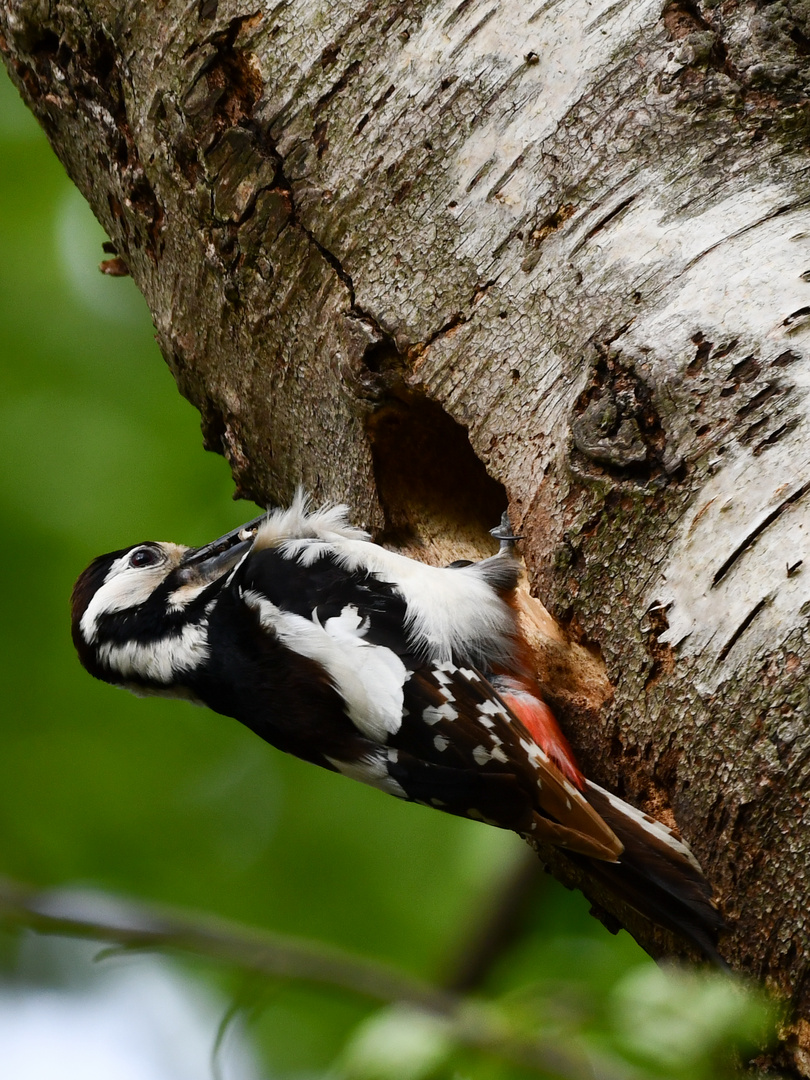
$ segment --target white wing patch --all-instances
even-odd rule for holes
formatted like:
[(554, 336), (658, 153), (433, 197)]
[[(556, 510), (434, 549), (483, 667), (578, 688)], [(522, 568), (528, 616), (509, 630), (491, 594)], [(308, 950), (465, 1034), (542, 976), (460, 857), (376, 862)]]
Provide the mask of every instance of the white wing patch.
[(457, 710), (451, 702), (446, 702), (440, 706), (428, 706), (423, 709), (422, 714), (422, 721), (426, 724), (431, 726), (443, 720), (452, 721), (456, 720), (459, 714)]
[(327, 619), (323, 626), (327, 633), (336, 640), (353, 645), (362, 644), (365, 632), (368, 625), (368, 620), (361, 616), (356, 605), (348, 604), (341, 610), (341, 614)]
[(277, 547), (288, 541), (308, 539), (324, 541), (328, 544), (340, 539), (370, 540), (368, 534), (363, 530), (352, 526), (348, 520), (348, 507), (341, 505), (325, 506), (315, 511), (309, 511), (310, 499), (299, 487), (289, 508), (272, 510), (259, 527), (252, 550), (257, 551), (267, 548)]
[(274, 633), (282, 644), (322, 665), (345, 703), (347, 713), (358, 729), (374, 741), (382, 743), (401, 726), (404, 700), (404, 685), (409, 673), (399, 656), (390, 649), (368, 643), (362, 633), (363, 622), (355, 606), (348, 605), (339, 616), (329, 619), (323, 627), (316, 621), (284, 611), (253, 590), (244, 590), (241, 594), (245, 603), (258, 614), (262, 626)]
[(477, 704), (477, 711), (484, 716), (497, 716), (503, 719), (509, 720), (509, 716), (504, 706), (500, 702), (489, 699)]
[[(494, 759), (504, 764), (508, 764), (508, 757), (499, 745), (494, 745), (488, 750), (483, 745), (479, 745), (472, 750), (472, 755), (477, 764), (483, 766), (489, 761)], [(495, 742), (495, 737), (493, 737), (493, 745)]]

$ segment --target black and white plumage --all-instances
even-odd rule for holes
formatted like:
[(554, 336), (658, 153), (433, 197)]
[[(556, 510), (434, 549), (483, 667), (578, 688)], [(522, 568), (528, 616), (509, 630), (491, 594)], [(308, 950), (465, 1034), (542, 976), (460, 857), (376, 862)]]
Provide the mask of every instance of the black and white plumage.
[(288, 510), (277, 510), (201, 549), (150, 541), (97, 558), (79, 578), (72, 599), (73, 637), (82, 663), (95, 677), (140, 693), (187, 697), (240, 721), (277, 748), (402, 798), (515, 831), (532, 843), (549, 843), (564, 849), (612, 891), (649, 918), (689, 938), (713, 958), (722, 920), (712, 901), (711, 890), (690, 850), (665, 826), (583, 778), (528, 666), (512, 600), (521, 570), (508, 537), (497, 555), (479, 562), (438, 569), (371, 544), (367, 534), (349, 524), (343, 506), (311, 511), (301, 494)]

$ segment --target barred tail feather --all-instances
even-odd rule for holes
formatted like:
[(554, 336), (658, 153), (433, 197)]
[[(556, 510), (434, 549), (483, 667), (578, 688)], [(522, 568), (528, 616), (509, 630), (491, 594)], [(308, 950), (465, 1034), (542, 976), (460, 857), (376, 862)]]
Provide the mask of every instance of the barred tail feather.
[(590, 781), (586, 781), (585, 798), (623, 842), (624, 850), (617, 863), (588, 862), (589, 873), (602, 882), (617, 896), (643, 915), (692, 942), (710, 959), (721, 967), (727, 966), (716, 950), (717, 937), (727, 926), (712, 899), (711, 888), (692, 852), (663, 824), (629, 805)]

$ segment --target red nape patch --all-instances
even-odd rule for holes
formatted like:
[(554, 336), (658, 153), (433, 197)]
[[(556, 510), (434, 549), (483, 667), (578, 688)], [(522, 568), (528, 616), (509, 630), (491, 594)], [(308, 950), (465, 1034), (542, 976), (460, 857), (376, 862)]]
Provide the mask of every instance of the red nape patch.
[(518, 718), (536, 742), (570, 781), (580, 789), (584, 788), (584, 778), (577, 766), (572, 750), (561, 731), (551, 710), (545, 702), (524, 691), (513, 693), (501, 691), (501, 697), (510, 709)]

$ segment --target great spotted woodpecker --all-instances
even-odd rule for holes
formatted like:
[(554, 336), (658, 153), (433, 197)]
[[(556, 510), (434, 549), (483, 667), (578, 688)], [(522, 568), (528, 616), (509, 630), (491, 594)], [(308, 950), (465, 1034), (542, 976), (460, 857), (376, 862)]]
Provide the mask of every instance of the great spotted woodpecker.
[(83, 665), (93, 676), (136, 692), (189, 698), (238, 720), (279, 749), (402, 798), (514, 831), (531, 843), (561, 847), (611, 891), (652, 920), (688, 938), (716, 960), (716, 938), (724, 924), (712, 900), (710, 887), (689, 848), (665, 826), (583, 777), (530, 669), (512, 602), (521, 571), (507, 527), (498, 554), (482, 561), (441, 568), (415, 561), (371, 543), (368, 534), (349, 524), (345, 506), (311, 511), (300, 493), (288, 510), (276, 510), (199, 549), (148, 541), (98, 557), (79, 577), (72, 595), (72, 635)]

